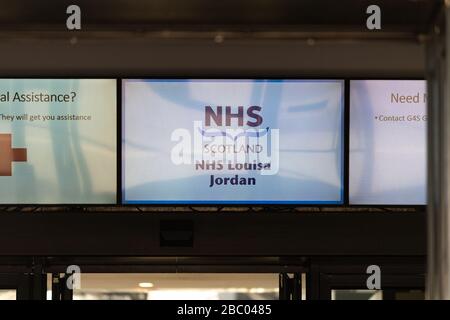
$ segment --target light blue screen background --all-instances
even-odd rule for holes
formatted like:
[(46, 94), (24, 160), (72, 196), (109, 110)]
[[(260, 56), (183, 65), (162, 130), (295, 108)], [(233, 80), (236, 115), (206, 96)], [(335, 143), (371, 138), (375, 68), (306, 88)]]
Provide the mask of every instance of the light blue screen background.
[(107, 204), (116, 203), (116, 145), (117, 141), (116, 130), (116, 80), (88, 79), (0, 79), (0, 94), (9, 91), (23, 93), (39, 92), (53, 94), (76, 92), (75, 102), (63, 103), (55, 103), (42, 102), (38, 103), (0, 102), (0, 114), (18, 115), (27, 114), (67, 115), (91, 115), (92, 121), (61, 121), (41, 122), (17, 121), (11, 122), (0, 119), (0, 133), (11, 133), (13, 148), (27, 148), (28, 162), (13, 162), (13, 176), (0, 176), (0, 203), (19, 204), (87, 204), (92, 203)]
[[(422, 80), (352, 80), (350, 88), (350, 155), (349, 198), (350, 204), (378, 205), (426, 205), (426, 121), (408, 121), (408, 116), (417, 116), (422, 117), (426, 115), (426, 102), (422, 99), (426, 93), (426, 81)], [(399, 94), (405, 96), (414, 96), (419, 95), (419, 103), (392, 103), (391, 94)], [(387, 117), (404, 117), (404, 121), (380, 121), (380, 116)]]
[[(304, 81), (293, 80), (130, 80), (123, 80), (123, 199), (125, 203), (315, 203), (341, 204), (343, 199), (342, 149), (343, 145), (343, 81), (337, 80)], [(174, 165), (171, 160), (171, 151), (176, 143), (171, 140), (171, 133), (178, 128), (186, 128), (192, 130), (194, 121), (204, 121), (204, 109), (206, 105), (239, 106), (261, 105), (264, 121), (261, 127), (278, 128), (280, 133), (280, 168), (278, 174), (265, 176), (249, 170), (244, 176), (255, 176), (257, 183), (253, 186), (221, 186), (209, 187), (210, 172), (197, 172), (192, 165)]]

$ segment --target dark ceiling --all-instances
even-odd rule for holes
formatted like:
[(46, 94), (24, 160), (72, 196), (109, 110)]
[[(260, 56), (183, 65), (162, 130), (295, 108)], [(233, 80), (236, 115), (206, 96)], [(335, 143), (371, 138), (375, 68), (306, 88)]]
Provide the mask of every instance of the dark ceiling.
[(366, 11), (367, 5), (376, 4), (381, 7), (383, 31), (398, 31), (423, 32), (427, 29), (442, 0), (77, 0), (0, 0), (0, 24), (2, 31), (15, 30), (31, 30), (36, 29), (65, 30), (66, 7), (71, 4), (78, 4), (82, 10), (83, 30), (106, 30), (135, 29), (139, 30), (196, 29), (255, 29), (259, 28), (268, 29), (287, 28), (291, 30), (323, 30), (330, 31), (350, 30), (365, 31)]

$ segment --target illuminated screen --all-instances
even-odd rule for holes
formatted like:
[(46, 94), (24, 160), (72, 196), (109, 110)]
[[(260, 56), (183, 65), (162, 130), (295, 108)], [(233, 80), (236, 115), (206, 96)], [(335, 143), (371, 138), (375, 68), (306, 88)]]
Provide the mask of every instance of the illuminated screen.
[(422, 205), (426, 204), (426, 85), (423, 80), (361, 80), (351, 81), (350, 92), (350, 158), (349, 199), (351, 204), (369, 204)]
[(84, 79), (0, 79), (0, 204), (111, 204), (116, 202), (116, 123), (116, 80)]
[(122, 119), (123, 203), (252, 203), (341, 204), (343, 200), (343, 81), (339, 80), (160, 80), (130, 80), (122, 82), (123, 92)]

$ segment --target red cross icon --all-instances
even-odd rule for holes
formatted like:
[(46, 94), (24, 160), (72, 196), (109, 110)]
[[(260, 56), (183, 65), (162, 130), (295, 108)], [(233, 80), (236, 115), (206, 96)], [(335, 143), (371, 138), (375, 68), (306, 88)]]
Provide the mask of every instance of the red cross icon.
[(12, 148), (12, 134), (0, 134), (0, 176), (12, 176), (12, 162), (27, 162), (27, 148)]

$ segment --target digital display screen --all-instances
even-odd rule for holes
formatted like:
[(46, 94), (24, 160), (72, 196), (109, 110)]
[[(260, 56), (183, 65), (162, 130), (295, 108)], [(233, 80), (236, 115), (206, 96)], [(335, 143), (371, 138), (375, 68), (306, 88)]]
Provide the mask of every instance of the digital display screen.
[(6, 204), (116, 204), (117, 176), (117, 123), (116, 80), (88, 79), (0, 79), (0, 203)]
[(426, 108), (426, 82), (422, 80), (356, 80), (350, 82), (350, 115), (349, 198), (350, 204), (385, 205), (426, 205), (426, 125), (427, 121)]
[(343, 204), (343, 146), (344, 80), (290, 80), (194, 79), (129, 79), (122, 82), (122, 197), (124, 204), (170, 204), (174, 203), (237, 204)]

